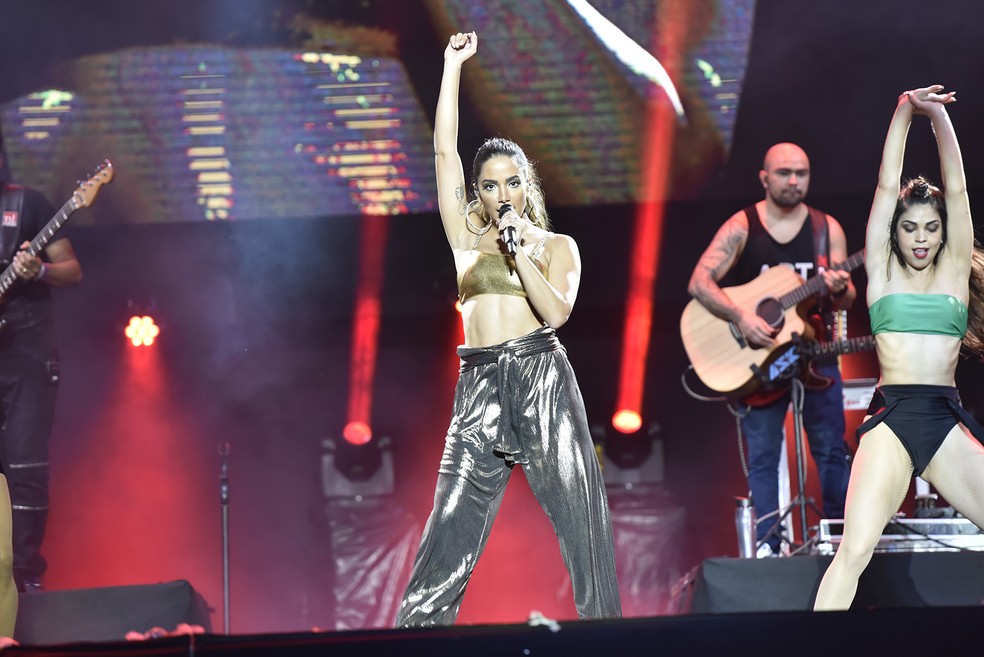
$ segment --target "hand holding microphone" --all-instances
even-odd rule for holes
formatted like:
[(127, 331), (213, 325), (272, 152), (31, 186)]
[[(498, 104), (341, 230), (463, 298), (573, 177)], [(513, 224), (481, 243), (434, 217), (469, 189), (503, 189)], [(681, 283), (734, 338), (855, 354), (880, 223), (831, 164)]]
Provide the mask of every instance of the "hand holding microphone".
[[(500, 230), (500, 238), (504, 243), (510, 255), (516, 256), (518, 245), (516, 234), (516, 228), (513, 226), (506, 226)], [(513, 210), (512, 205), (505, 203), (499, 207), (498, 212), (500, 222), (506, 214)]]

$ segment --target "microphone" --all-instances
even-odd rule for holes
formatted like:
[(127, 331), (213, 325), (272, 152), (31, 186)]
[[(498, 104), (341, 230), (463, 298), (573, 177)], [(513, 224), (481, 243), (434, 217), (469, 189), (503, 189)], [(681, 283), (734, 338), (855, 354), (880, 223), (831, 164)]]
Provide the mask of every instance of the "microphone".
[[(516, 256), (517, 251), (517, 244), (516, 240), (515, 227), (507, 226), (502, 232), (501, 237), (510, 255)], [(501, 220), (504, 216), (506, 214), (513, 209), (511, 205), (507, 203), (503, 203), (498, 210), (499, 219)]]

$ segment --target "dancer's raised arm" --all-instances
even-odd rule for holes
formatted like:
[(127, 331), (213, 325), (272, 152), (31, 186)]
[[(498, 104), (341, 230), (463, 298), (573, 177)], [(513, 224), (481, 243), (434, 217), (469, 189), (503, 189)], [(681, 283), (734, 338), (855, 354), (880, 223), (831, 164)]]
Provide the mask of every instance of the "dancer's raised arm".
[[(898, 201), (907, 135), (914, 113), (927, 114), (941, 110), (943, 105), (954, 100), (953, 92), (941, 94), (943, 88), (940, 84), (905, 92), (900, 96), (886, 136), (876, 190), (869, 216), (866, 231), (866, 266), (868, 271), (884, 271), (892, 252), (889, 247), (890, 227)], [(943, 116), (955, 146), (955, 137), (944, 110)], [(959, 148), (956, 152), (959, 159)], [(962, 179), (962, 164), (960, 178)]]
[(961, 280), (969, 271), (974, 242), (974, 233), (970, 210), (966, 180), (961, 153), (955, 131), (944, 105), (956, 101), (954, 93), (941, 94), (942, 86), (929, 87), (931, 93), (912, 92), (909, 98), (915, 113), (929, 116), (937, 142), (947, 215), (947, 248), (940, 258), (955, 258)]

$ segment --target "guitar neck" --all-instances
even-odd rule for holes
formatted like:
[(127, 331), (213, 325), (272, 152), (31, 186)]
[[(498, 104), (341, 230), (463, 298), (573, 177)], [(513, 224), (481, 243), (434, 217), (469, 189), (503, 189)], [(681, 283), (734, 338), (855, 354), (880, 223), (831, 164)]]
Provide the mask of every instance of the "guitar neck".
[(804, 349), (808, 354), (810, 358), (818, 358), (829, 357), (849, 353), (854, 353), (873, 350), (875, 346), (874, 336), (868, 335), (839, 341), (820, 343), (811, 343)]
[[(29, 255), (38, 256), (68, 219), (81, 205), (74, 194), (49, 221), (45, 226), (34, 238), (25, 250)], [(0, 275), (0, 299), (3, 299), (7, 292), (17, 279), (13, 263), (10, 263)]]
[[(811, 278), (801, 286), (787, 293), (780, 298), (783, 308), (788, 308), (793, 307), (805, 300), (824, 291), (825, 289), (825, 284), (822, 276), (816, 275)], [(830, 268), (832, 271), (851, 271), (861, 265), (864, 260), (864, 251), (862, 250), (852, 255), (844, 262)]]

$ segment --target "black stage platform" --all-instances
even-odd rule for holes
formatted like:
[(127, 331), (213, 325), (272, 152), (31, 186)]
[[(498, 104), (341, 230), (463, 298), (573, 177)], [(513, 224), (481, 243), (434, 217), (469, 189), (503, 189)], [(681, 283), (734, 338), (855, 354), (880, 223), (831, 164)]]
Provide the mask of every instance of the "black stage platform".
[(717, 614), (560, 623), (558, 630), (521, 625), (469, 626), (423, 630), (392, 630), (240, 636), (203, 635), (165, 638), (139, 642), (81, 643), (59, 646), (24, 646), (8, 650), (10, 655), (55, 656), (172, 656), (303, 657), (321, 655), (336, 657), (445, 656), (463, 657), (506, 656), (616, 656), (669, 655), (742, 657), (755, 655), (836, 656), (980, 654), (984, 608), (953, 608), (889, 609), (826, 613), (792, 612)]
[(487, 655), (728, 655), (833, 655), (940, 654), (952, 650), (981, 652), (984, 617), (984, 552), (877, 553), (861, 580), (855, 608), (848, 612), (816, 613), (809, 611), (816, 588), (830, 557), (808, 556), (758, 560), (708, 559), (677, 586), (676, 615), (608, 621), (559, 621), (554, 625), (464, 625), (447, 628), (224, 636), (213, 633), (128, 642), (122, 640), (128, 630), (144, 631), (158, 625), (170, 631), (183, 621), (210, 627), (206, 603), (187, 582), (130, 587), (49, 592), (22, 596), (17, 635), (23, 645), (3, 654), (20, 655), (116, 655), (331, 656), (448, 655), (475, 657)]
[[(704, 561), (679, 588), (677, 610), (681, 613), (722, 613), (809, 610), (824, 572), (832, 556), (796, 556), (787, 558), (749, 559), (718, 558)], [(984, 602), (984, 551), (945, 552), (876, 553), (861, 578), (853, 608), (979, 606)]]

